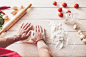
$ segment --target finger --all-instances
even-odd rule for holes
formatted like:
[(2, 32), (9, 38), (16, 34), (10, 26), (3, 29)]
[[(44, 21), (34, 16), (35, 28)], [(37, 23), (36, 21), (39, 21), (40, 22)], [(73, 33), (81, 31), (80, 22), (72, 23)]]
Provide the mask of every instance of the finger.
[(45, 35), (45, 27), (43, 30), (43, 34)]
[(26, 33), (27, 32), (31, 29), (32, 29), (33, 25), (32, 25), (26, 29)]
[(32, 24), (30, 23), (26, 25), (24, 29), (26, 29)]
[(34, 37), (35, 33), (33, 30), (33, 35)]
[(37, 26), (37, 33), (38, 31), (38, 24)]
[(37, 25), (35, 28), (35, 32), (37, 32)]
[(40, 25), (40, 32), (42, 32), (42, 27)]
[(45, 41), (45, 27), (43, 30), (43, 38)]
[(39, 25), (37, 27), (37, 32), (40, 32)]
[(27, 34), (27, 37), (29, 37), (31, 33), (31, 32), (30, 30)]
[(28, 23), (24, 24), (26, 25), (23, 25), (22, 29), (23, 27), (23, 30)]
[(20, 28), (23, 28), (24, 23), (23, 23)]

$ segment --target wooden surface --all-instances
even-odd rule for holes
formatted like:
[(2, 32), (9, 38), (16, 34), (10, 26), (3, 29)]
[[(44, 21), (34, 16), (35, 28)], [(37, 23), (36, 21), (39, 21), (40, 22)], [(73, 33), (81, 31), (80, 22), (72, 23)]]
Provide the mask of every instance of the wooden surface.
[[(40, 25), (44, 28), (46, 29), (46, 40), (47, 44), (51, 50), (51, 53), (54, 57), (59, 56), (78, 56), (82, 57), (83, 56), (85, 57), (86, 55), (86, 45), (82, 43), (78, 37), (78, 35), (77, 31), (75, 31), (72, 27), (72, 26), (64, 24), (62, 20), (62, 18), (58, 17), (58, 13), (57, 11), (59, 7), (63, 7), (61, 6), (63, 2), (66, 2), (68, 4), (67, 8), (62, 8), (64, 13), (68, 10), (72, 10), (71, 11), (74, 15), (74, 13), (78, 13), (79, 15), (79, 20), (77, 20), (77, 22), (83, 32), (86, 34), (86, 0), (58, 0), (57, 3), (58, 5), (57, 6), (53, 6), (53, 4), (52, 4), (54, 0), (0, 0), (0, 5), (3, 6), (1, 5), (7, 6), (5, 5), (12, 6), (16, 6), (20, 7), (18, 6), (23, 5), (25, 7), (30, 3), (32, 3), (32, 5), (31, 9), (28, 9), (26, 14), (7, 32), (4, 32), (0, 37), (1, 38), (7, 37), (11, 36), (15, 34), (16, 30), (18, 30), (21, 24), (24, 23), (28, 22), (30, 23), (31, 21), (32, 25), (36, 26), (34, 25)], [(53, 20), (58, 21), (58, 22), (62, 22), (62, 23), (64, 26), (65, 27), (69, 30), (65, 31), (68, 32), (70, 34), (74, 34), (75, 36), (76, 41), (77, 41), (75, 45), (76, 45), (78, 46), (73, 49), (72, 50), (72, 46), (74, 46), (74, 42), (73, 44), (74, 41), (71, 39), (73, 41), (69, 42), (69, 44), (67, 46), (60, 50), (57, 49), (59, 48), (55, 49), (55, 43), (52, 42), (52, 40), (50, 40), (50, 36), (51, 37), (49, 24), (48, 22)], [(7, 47), (7, 49), (8, 49), (18, 52), (21, 56), (26, 57), (36, 57), (38, 56), (37, 49), (36, 45), (23, 43), (17, 43), (17, 42)], [(9, 14), (9, 18), (12, 19), (13, 16), (10, 14), (10, 10), (12, 9), (6, 9), (8, 10), (3, 10), (8, 16)], [(80, 6), (81, 7), (77, 9), (73, 8), (73, 7), (75, 3), (78, 3)], [(8, 21), (10, 20), (5, 20), (5, 25)]]

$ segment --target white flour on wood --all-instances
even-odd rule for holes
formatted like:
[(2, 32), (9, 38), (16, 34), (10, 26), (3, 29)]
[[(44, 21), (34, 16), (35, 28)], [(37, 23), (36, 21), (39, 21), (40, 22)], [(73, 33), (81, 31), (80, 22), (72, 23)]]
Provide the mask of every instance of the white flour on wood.
[[(58, 45), (60, 50), (61, 49), (64, 47), (67, 47), (65, 46), (69, 44), (68, 43), (70, 40), (70, 35), (72, 34), (67, 34), (69, 33), (65, 32), (65, 27), (63, 27), (62, 23), (55, 21), (50, 21), (49, 24), (51, 31), (51, 37), (52, 41), (56, 44), (55, 47), (56, 49)], [(73, 49), (75, 45), (71, 48)], [(74, 35), (73, 38), (75, 38)], [(75, 44), (74, 41), (73, 43)], [(69, 35), (69, 36), (68, 37), (68, 35)], [(71, 37), (72, 37), (72, 36), (71, 35)]]

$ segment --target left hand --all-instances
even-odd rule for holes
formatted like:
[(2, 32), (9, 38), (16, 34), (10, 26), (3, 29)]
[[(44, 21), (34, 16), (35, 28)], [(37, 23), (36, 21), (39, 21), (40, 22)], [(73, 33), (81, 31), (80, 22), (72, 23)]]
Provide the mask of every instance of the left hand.
[(38, 25), (38, 26), (35, 27), (35, 32), (33, 32), (33, 34), (31, 35), (33, 35), (32, 39), (35, 43), (40, 39), (46, 40), (45, 39), (45, 29), (42, 29), (42, 27)]
[(18, 40), (24, 40), (28, 38), (30, 36), (31, 32), (30, 30), (31, 30), (33, 26), (32, 27), (31, 23), (27, 23), (25, 24), (23, 23), (17, 33), (17, 35), (16, 35)]

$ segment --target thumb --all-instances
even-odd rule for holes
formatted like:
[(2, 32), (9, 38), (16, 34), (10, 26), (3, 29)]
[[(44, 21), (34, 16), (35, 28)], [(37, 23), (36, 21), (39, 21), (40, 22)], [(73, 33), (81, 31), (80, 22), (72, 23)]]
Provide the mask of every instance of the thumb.
[(34, 36), (33, 38), (30, 39), (35, 43), (36, 43), (36, 40)]

